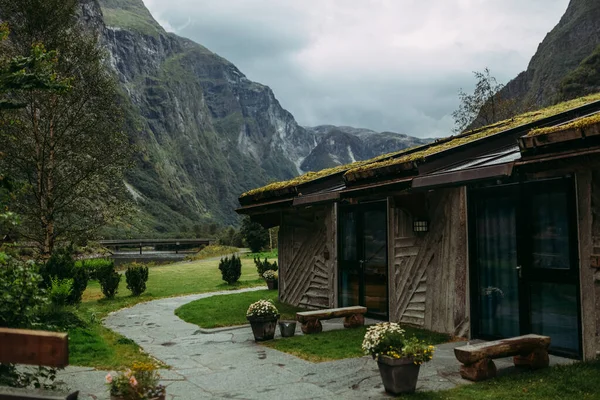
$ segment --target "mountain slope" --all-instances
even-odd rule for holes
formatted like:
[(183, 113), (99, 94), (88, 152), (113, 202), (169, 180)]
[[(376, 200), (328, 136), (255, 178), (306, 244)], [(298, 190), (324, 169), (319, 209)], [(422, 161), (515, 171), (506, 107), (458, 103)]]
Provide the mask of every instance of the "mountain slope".
[(600, 3), (596, 0), (571, 0), (565, 13), (558, 24), (543, 40), (529, 64), (527, 69), (509, 82), (503, 90), (502, 95), (516, 100), (521, 107), (528, 108), (540, 108), (577, 95), (583, 91), (574, 91), (566, 94), (560, 91), (569, 83), (563, 81), (569, 74), (576, 70), (587, 57), (591, 56), (600, 44)]
[(282, 108), (269, 88), (249, 80), (232, 64), (200, 45), (165, 31), (153, 18), (140, 0), (101, 0), (99, 4), (91, 0), (82, 0), (83, 20), (99, 29), (110, 56), (111, 65), (117, 73), (127, 105), (124, 110), (131, 141), (139, 147), (137, 164), (127, 177), (127, 185), (142, 211), (134, 226), (120, 227), (119, 235), (132, 234), (169, 233), (186, 230), (209, 221), (216, 221), (223, 224), (234, 224), (238, 221), (234, 212), (239, 194), (269, 181), (288, 179), (298, 174), (298, 166), (315, 145), (314, 137), (297, 124), (291, 114)]
[(401, 134), (390, 132), (377, 132), (366, 129), (362, 129), (344, 126), (340, 127), (328, 125), (306, 128), (317, 136), (318, 144), (302, 162), (301, 167), (302, 171), (316, 171), (375, 157), (379, 155), (427, 143), (431, 141), (430, 139), (420, 139)]

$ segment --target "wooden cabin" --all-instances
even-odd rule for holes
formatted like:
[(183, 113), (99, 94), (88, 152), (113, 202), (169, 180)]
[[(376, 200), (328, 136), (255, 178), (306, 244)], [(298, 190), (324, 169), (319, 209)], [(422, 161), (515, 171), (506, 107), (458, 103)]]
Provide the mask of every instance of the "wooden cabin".
[(495, 339), (533, 333), (552, 337), (552, 353), (591, 360), (600, 352), (600, 101), (600, 94), (571, 101), (412, 149), (387, 154), (374, 159), (307, 174), (286, 182), (274, 183), (241, 195), (239, 212), (268, 227), (279, 226), (280, 299), (288, 303), (316, 309), (356, 305), (366, 306), (371, 317), (409, 324), (462, 337)]

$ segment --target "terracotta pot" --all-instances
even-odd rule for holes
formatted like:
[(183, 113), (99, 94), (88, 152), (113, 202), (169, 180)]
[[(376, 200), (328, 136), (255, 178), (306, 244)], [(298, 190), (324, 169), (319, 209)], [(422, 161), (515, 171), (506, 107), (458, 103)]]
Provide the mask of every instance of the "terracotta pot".
[[(120, 396), (111, 395), (110, 398), (112, 400), (128, 400), (126, 397)], [(161, 395), (161, 396), (150, 399), (148, 400), (165, 400), (165, 395)]]
[(269, 290), (274, 290), (278, 289), (278, 280), (266, 280), (267, 284)]
[(389, 393), (394, 394), (412, 393), (415, 392), (420, 368), (420, 365), (414, 364), (413, 359), (409, 358), (396, 359), (388, 356), (379, 356), (378, 361), (378, 366), (385, 390)]
[(277, 324), (277, 320), (279, 319), (279, 315), (274, 316), (266, 317), (247, 317), (247, 318), (251, 325), (255, 340), (256, 342), (261, 341), (272, 340), (274, 337)]

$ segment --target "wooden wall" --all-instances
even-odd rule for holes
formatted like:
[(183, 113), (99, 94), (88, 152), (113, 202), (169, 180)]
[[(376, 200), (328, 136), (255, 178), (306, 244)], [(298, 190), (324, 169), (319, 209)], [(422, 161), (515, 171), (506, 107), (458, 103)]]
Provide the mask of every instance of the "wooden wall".
[(313, 309), (334, 307), (336, 303), (337, 253), (336, 236), (335, 230), (337, 226), (336, 215), (336, 207), (331, 205), (313, 207), (307, 210), (287, 213), (283, 215), (282, 224), (279, 231), (279, 258), (278, 263), (280, 267), (279, 281), (280, 289), (280, 300), (286, 303)]
[[(399, 196), (395, 198), (390, 209), (390, 218), (393, 225), (389, 231), (394, 233), (390, 240), (393, 245), (390, 249), (390, 303), (390, 320), (419, 326), (436, 331), (449, 333), (458, 336), (467, 336), (469, 331), (468, 308), (466, 192), (463, 187), (436, 191), (426, 196), (425, 215), (413, 215), (417, 212), (411, 212), (413, 202), (409, 197)], [(413, 216), (430, 220), (429, 233), (413, 233), (412, 225)], [(420, 209), (418, 213), (423, 214)]]

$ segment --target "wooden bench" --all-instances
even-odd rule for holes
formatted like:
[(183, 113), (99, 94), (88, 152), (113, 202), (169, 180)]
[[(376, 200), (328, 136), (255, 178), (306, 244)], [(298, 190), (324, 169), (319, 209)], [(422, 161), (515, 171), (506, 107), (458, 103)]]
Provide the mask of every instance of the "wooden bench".
[(516, 366), (522, 366), (537, 369), (549, 366), (548, 347), (550, 346), (551, 338), (547, 336), (543, 336), (532, 334), (528, 335), (458, 347), (454, 349), (455, 356), (463, 365), (461, 366), (460, 373), (463, 378), (473, 381), (479, 381), (494, 377), (496, 376), (496, 367), (492, 359), (514, 356), (513, 361)]
[(299, 312), (296, 313), (296, 319), (302, 324), (301, 328), (303, 333), (306, 334), (318, 333), (322, 332), (322, 325), (320, 320), (323, 320), (344, 317), (344, 327), (347, 328), (359, 327), (364, 325), (364, 315), (367, 311), (367, 307), (357, 306), (348, 307), (313, 311)]
[[(62, 333), (16, 329), (0, 328), (0, 363), (22, 364), (60, 368), (68, 366), (68, 337), (66, 333)], [(35, 389), (28, 389), (5, 387), (0, 386), (0, 400), (16, 400), (20, 399), (43, 400), (76, 400), (78, 396), (78, 391), (62, 394), (60, 392)]]

